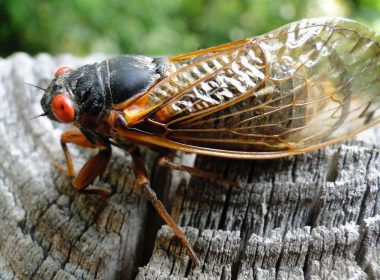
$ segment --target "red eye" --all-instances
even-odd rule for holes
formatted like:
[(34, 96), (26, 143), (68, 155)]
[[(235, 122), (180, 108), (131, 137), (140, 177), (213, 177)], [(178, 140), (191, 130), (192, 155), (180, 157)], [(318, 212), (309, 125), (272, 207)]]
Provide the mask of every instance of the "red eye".
[(71, 68), (67, 66), (64, 66), (60, 67), (55, 71), (54, 76), (55, 77), (57, 77), (63, 73), (71, 70)]
[(73, 103), (69, 97), (67, 95), (63, 94), (59, 94), (54, 97), (54, 98), (52, 102), (52, 110), (55, 116), (60, 122), (67, 123), (73, 122), (75, 119), (75, 112)]

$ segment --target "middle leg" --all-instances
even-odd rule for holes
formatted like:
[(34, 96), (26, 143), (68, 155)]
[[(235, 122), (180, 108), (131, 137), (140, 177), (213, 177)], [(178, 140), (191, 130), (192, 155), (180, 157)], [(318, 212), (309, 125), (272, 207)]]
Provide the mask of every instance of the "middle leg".
[(176, 237), (179, 238), (182, 244), (186, 249), (189, 255), (196, 264), (199, 264), (199, 260), (196, 254), (191, 246), (187, 240), (183, 232), (173, 220), (167, 211), (162, 203), (157, 197), (156, 193), (154, 191), (150, 186), (150, 182), (147, 176), (147, 173), (144, 164), (143, 164), (139, 150), (137, 148), (130, 152), (133, 160), (133, 167), (137, 184), (140, 188), (141, 187), (145, 195), (148, 199), (153, 205), (155, 209), (162, 219), (170, 228), (173, 232)]

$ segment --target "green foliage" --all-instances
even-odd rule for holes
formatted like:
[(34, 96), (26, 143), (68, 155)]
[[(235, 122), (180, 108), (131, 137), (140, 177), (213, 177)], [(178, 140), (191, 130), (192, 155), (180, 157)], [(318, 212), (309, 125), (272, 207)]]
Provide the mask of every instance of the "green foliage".
[(117, 0), (67, 0), (63, 1), (53, 0), (34, 0), (26, 1), (0, 0), (0, 55), (5, 56), (17, 51), (25, 51), (32, 54), (46, 52), (55, 54), (65, 52), (81, 55), (93, 52), (145, 54), (150, 55), (172, 55), (190, 51), (264, 33), (291, 21), (310, 16), (322, 16), (331, 11), (327, 5), (334, 4), (340, 12), (335, 15), (353, 18), (379, 29), (380, 23), (379, 19), (380, 5), (378, 0), (339, 0), (331, 1), (312, 0), (308, 1), (296, 0), (216, 0), (212, 1), (190, 0), (143, 0), (139, 1)]

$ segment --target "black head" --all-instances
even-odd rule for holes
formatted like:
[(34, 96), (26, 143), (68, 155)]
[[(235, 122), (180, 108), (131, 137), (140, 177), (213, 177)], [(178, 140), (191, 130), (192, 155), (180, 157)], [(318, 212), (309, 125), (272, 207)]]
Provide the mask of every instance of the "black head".
[(50, 83), (43, 96), (40, 102), (46, 116), (52, 120), (64, 123), (71, 123), (80, 122), (80, 119), (87, 116), (92, 116), (96, 118), (104, 115), (111, 106), (112, 101), (110, 95), (105, 88), (96, 64), (82, 66), (75, 70), (66, 67), (62, 67), (57, 70), (54, 75), (54, 79)]
[(71, 68), (65, 66), (60, 68), (55, 72), (54, 78), (50, 83), (43, 96), (42, 97), (40, 102), (45, 115), (50, 119), (56, 121), (65, 123), (69, 123), (74, 122), (77, 117), (78, 108), (74, 102), (74, 97), (71, 91), (68, 90), (67, 86), (67, 82), (68, 74), (72, 71)]

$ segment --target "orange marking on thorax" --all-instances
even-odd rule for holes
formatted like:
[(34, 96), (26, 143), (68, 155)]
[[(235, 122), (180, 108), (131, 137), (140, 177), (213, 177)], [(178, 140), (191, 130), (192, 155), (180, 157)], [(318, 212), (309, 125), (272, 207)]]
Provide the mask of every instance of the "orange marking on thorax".
[(158, 104), (148, 107), (147, 104), (149, 96), (147, 95), (143, 95), (143, 96), (127, 107), (127, 108), (123, 110), (124, 116), (127, 122), (130, 123), (134, 123), (138, 121), (148, 114), (160, 105), (161, 104)]

